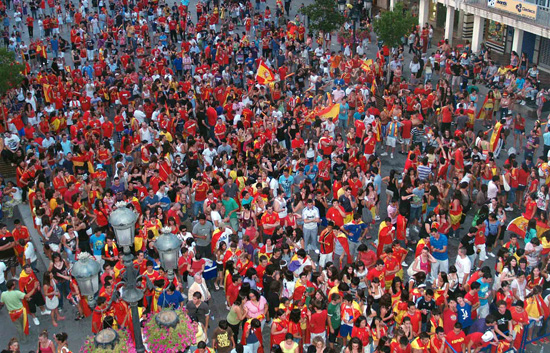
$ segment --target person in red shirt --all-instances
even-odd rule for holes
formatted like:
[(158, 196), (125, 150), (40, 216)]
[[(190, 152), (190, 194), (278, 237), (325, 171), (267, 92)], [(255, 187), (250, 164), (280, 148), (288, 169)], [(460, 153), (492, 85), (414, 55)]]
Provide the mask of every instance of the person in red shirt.
[(448, 300), (447, 307), (444, 311), (443, 314), (443, 326), (445, 333), (446, 333), (450, 332), (453, 328), (458, 319), (457, 304), (456, 300), (452, 298)]
[(482, 349), (491, 345), (498, 346), (498, 341), (495, 335), (492, 331), (487, 331), (483, 333), (481, 332), (475, 332), (467, 335), (465, 339), (465, 343), (466, 351), (472, 353), (478, 353)]
[(270, 238), (271, 238), (276, 228), (280, 226), (280, 221), (279, 217), (277, 213), (273, 212), (273, 206), (274, 205), (270, 204), (267, 207), (267, 212), (263, 215), (261, 219), (261, 223), (263, 227), (263, 232), (265, 235), (265, 239)]
[(319, 264), (323, 269), (326, 263), (332, 260), (333, 253), (334, 249), (334, 242), (335, 236), (334, 229), (335, 223), (332, 221), (328, 221), (327, 227), (320, 232), (319, 239), (319, 252), (320, 250)]
[(239, 292), (241, 288), (242, 284), (242, 278), (241, 276), (237, 274), (233, 274), (232, 277), (232, 283), (229, 284), (226, 291), (226, 295), (227, 305), (230, 306), (237, 303), (236, 302), (239, 296)]
[(338, 199), (333, 199), (332, 203), (332, 207), (329, 208), (326, 215), (327, 220), (332, 221), (335, 226), (339, 228), (343, 226), (344, 224), (344, 219), (346, 215), (346, 214), (343, 208), (339, 203)]
[(321, 336), (322, 338), (326, 338), (327, 324), (327, 317), (328, 319), (327, 309), (323, 310), (322, 304), (318, 299), (313, 302), (314, 313), (308, 311), (308, 315), (309, 331), (311, 335), (311, 340), (317, 336)]
[(408, 154), (410, 146), (411, 140), (412, 121), (409, 119), (405, 119), (401, 121), (402, 125), (401, 130), (401, 136), (403, 140), (402, 149), (401, 153), (404, 154)]
[(471, 305), (472, 309), (472, 318), (474, 321), (477, 317), (477, 310), (480, 306), (479, 296), (478, 294), (480, 287), (480, 283), (476, 282), (471, 283), (469, 292), (464, 296), (464, 300), (469, 304)]
[(376, 146), (377, 142), (377, 138), (376, 137), (372, 131), (367, 132), (367, 136), (364, 140), (365, 149), (364, 150), (364, 154), (367, 159), (374, 153)]
[(413, 336), (416, 337), (418, 336), (420, 332), (422, 319), (420, 310), (417, 310), (417, 309), (414, 302), (410, 301), (409, 303), (408, 301), (408, 308), (407, 312), (404, 316), (403, 319), (407, 317), (409, 317), (410, 318), (413, 331)]
[(451, 126), (453, 115), (453, 109), (451, 104), (449, 102), (449, 104), (442, 108), (441, 115), (441, 133), (444, 134), (445, 130), (447, 130), (451, 133)]
[(295, 138), (291, 141), (291, 149), (293, 150), (298, 149), (302, 150), (304, 148), (305, 144), (305, 143), (302, 137), (301, 139), (300, 133), (296, 133), (296, 134)]
[(199, 211), (203, 210), (203, 205), (206, 198), (209, 187), (208, 183), (204, 182), (202, 176), (198, 175), (195, 181), (192, 186), (192, 189), (195, 193), (195, 202), (193, 208), (193, 213), (196, 217), (199, 213)]
[(367, 276), (367, 280), (371, 282), (376, 278), (378, 278), (380, 282), (380, 283), (384, 283), (385, 273), (385, 266), (383, 260), (379, 259), (376, 262), (376, 263), (374, 268), (369, 270)]
[(465, 352), (465, 348), (466, 336), (462, 328), (462, 324), (456, 322), (452, 330), (446, 334), (446, 342), (453, 348), (454, 352)]
[(435, 331), (435, 334), (431, 337), (430, 342), (430, 353), (444, 353), (446, 348), (445, 340), (445, 336), (444, 329), (441, 327), (437, 327)]

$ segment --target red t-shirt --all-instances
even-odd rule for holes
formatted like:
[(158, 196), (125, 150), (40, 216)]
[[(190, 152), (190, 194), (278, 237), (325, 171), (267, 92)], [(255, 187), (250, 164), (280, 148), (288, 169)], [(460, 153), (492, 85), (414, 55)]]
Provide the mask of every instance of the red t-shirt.
[(411, 120), (407, 119), (402, 121), (402, 128), (401, 135), (403, 139), (410, 139), (411, 137), (412, 124)]
[(465, 344), (466, 338), (465, 333), (462, 331), (458, 334), (455, 333), (454, 330), (449, 331), (451, 332), (446, 333), (446, 340), (449, 345), (453, 348), (455, 352), (461, 352), (462, 350), (462, 345)]
[(443, 314), (443, 327), (446, 334), (451, 331), (453, 330), (454, 326), (458, 319), (458, 313), (451, 310), (450, 309), (446, 309)]
[(319, 312), (312, 313), (310, 321), (310, 332), (316, 334), (322, 333), (326, 331), (327, 311), (328, 310), (321, 310), (323, 311)]

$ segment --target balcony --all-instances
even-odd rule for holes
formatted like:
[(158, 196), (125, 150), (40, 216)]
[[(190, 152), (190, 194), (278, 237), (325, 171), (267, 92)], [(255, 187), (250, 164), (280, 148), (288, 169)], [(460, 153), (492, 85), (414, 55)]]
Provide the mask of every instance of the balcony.
[[(523, 22), (542, 27), (546, 28), (550, 28), (550, 7), (547, 5), (550, 5), (550, 1), (543, 0), (535, 1), (517, 1), (520, 3), (524, 3), (536, 6), (537, 10), (536, 15), (536, 19), (527, 18), (527, 17), (520, 16), (512, 12), (502, 10), (488, 5), (488, 0), (464, 0), (464, 4), (470, 5), (484, 10), (488, 11), (520, 20)], [(548, 6), (539, 5), (543, 3)]]

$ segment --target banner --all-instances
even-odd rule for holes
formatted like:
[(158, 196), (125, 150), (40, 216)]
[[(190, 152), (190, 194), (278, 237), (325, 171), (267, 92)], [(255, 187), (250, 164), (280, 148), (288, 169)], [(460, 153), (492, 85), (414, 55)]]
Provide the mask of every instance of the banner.
[(532, 20), (536, 20), (537, 10), (537, 5), (520, 1), (514, 0), (488, 0), (488, 5), (493, 8), (514, 14), (518, 16), (524, 17)]

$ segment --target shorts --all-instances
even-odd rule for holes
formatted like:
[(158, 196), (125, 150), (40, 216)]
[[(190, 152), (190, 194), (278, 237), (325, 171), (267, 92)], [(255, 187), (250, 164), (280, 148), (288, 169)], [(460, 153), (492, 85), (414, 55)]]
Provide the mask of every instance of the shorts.
[(526, 185), (518, 185), (517, 190), (518, 191), (524, 191), (526, 189)]
[(411, 140), (410, 138), (406, 139), (403, 139), (403, 144), (408, 145), (410, 144)]
[(351, 336), (353, 326), (349, 326), (349, 325), (344, 324), (340, 326), (340, 336), (344, 338)]
[(483, 262), (484, 261), (488, 259), (486, 251), (486, 245), (484, 244), (478, 244), (480, 245), (476, 245), (475, 248), (478, 253), (479, 260)]
[(517, 135), (519, 135), (525, 133), (525, 130), (514, 129), (514, 133)]
[(19, 263), (16, 256), (15, 256), (4, 259), (1, 259), (0, 261), (5, 263), (7, 269), (14, 268), (16, 268), (19, 264)]
[(419, 207), (411, 207), (410, 217), (410, 221), (419, 220), (422, 212), (422, 208), (421, 206)]
[(217, 272), (218, 271), (222, 271), (223, 274), (224, 268), (223, 262), (222, 264), (216, 263)]
[(397, 138), (388, 136), (386, 140), (386, 145), (394, 148), (396, 147), (396, 139)]
[(340, 328), (334, 328), (335, 332), (333, 333), (329, 333), (328, 338), (328, 342), (332, 343), (336, 343), (337, 337), (338, 337), (338, 333)]

